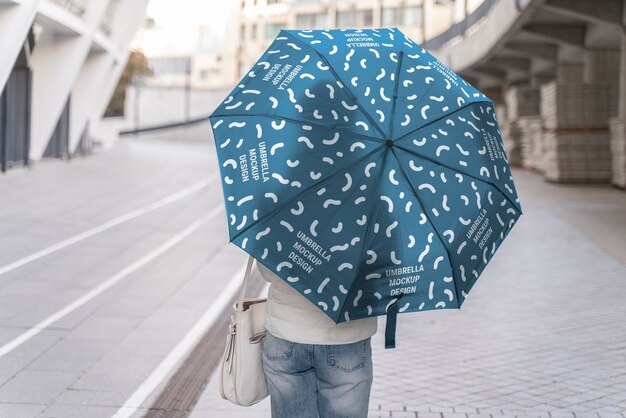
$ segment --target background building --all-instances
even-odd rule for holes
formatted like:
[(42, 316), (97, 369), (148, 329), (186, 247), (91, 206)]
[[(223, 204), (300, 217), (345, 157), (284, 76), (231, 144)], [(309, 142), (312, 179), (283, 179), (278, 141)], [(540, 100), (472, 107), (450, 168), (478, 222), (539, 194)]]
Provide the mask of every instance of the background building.
[(303, 0), (239, 0), (235, 23), (237, 33), (231, 36), (230, 53), (237, 71), (231, 72), (227, 82), (234, 85), (262, 54), (280, 30), (286, 28), (308, 29), (397, 27), (414, 40), (419, 43), (440, 33), (450, 27), (456, 17), (461, 19), (464, 14), (459, 14), (459, 5), (466, 2), (457, 2), (450, 0)]
[(456, 18), (463, 19), (467, 11), (481, 0), (469, 0), (469, 4), (447, 0), (319, 0), (233, 0), (226, 8), (226, 24), (223, 33), (217, 33), (214, 25), (198, 25), (194, 43), (183, 47), (171, 42), (171, 33), (160, 26), (157, 18), (155, 24), (143, 28), (135, 43), (145, 53), (153, 75), (132, 86), (129, 90), (126, 108), (128, 112), (121, 126), (124, 131), (134, 131), (172, 125), (206, 117), (225, 95), (241, 78), (248, 68), (252, 66), (282, 28), (297, 28), (301, 29), (397, 26), (419, 42), (423, 41), (424, 37), (433, 36), (449, 28)]
[(93, 126), (102, 116), (126, 62), (132, 37), (143, 17), (148, 0), (32, 0), (28, 1), (2, 0), (0, 4), (0, 75), (0, 158), (2, 169), (47, 157), (63, 157), (88, 149)]
[(485, 0), (466, 15), (464, 21), (454, 24), (443, 33), (427, 41), (425, 46), (451, 68), (495, 100), (510, 162), (542, 173), (547, 180), (557, 182), (584, 182), (611, 183), (626, 188), (626, 144), (624, 122), (626, 118), (626, 61), (625, 8), (622, 0), (529, 0), (503, 1)]

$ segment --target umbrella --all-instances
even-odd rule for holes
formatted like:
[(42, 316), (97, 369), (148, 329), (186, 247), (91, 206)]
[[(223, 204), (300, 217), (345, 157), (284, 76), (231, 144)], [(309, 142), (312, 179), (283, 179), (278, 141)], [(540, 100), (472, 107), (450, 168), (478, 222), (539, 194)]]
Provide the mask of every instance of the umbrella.
[(225, 199), (230, 241), (268, 267), (337, 323), (386, 314), (386, 347), (395, 347), (396, 314), (402, 312), (458, 308), (522, 212), (502, 142), (493, 102), (396, 28), (363, 30), (282, 30), (259, 60), (210, 116), (217, 151)]

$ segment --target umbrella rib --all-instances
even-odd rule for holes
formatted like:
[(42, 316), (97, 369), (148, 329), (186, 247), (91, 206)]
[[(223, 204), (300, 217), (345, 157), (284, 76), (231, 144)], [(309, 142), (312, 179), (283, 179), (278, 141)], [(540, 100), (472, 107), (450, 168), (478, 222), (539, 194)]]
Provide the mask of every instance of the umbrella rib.
[(502, 190), (500, 186), (489, 180), (479, 178), (460, 169), (449, 166), (436, 160), (432, 158), (399, 145), (395, 144), (394, 145), (406, 152), (428, 161), (434, 164), (464, 175), (482, 183), (490, 185), (496, 189), (517, 209), (521, 212), (521, 208), (508, 196), (506, 192)]
[(373, 150), (360, 158), (341, 168), (339, 168), (328, 176), (321, 178), (321, 180), (310, 185), (301, 191), (283, 204), (275, 208), (264, 216), (259, 217), (257, 221), (252, 223), (241, 230), (233, 237), (228, 242), (232, 242), (253, 226), (260, 223), (261, 220), (268, 220), (277, 213), (281, 209), (290, 205), (296, 200), (314, 187), (319, 186), (325, 181), (335, 176), (339, 172), (343, 170), (347, 170), (357, 164), (374, 154), (376, 152), (380, 151), (380, 147), (375, 147)]
[(483, 103), (492, 104), (493, 102), (485, 100), (481, 100), (477, 101), (470, 101), (464, 104), (452, 112), (448, 113), (444, 113), (444, 114), (436, 118), (431, 120), (424, 124), (402, 135), (393, 141), (393, 142), (403, 139), (408, 136), (436, 122), (444, 118), (449, 117), (453, 115), (459, 111), (472, 104), (479, 103)]
[(397, 99), (399, 83), (400, 75), (402, 67), (402, 63), (404, 52), (400, 51), (399, 53), (398, 64), (395, 76), (395, 81), (392, 106), (390, 117), (390, 131), (389, 138), (393, 139), (394, 123), (394, 119), (397, 102)]
[[(365, 254), (367, 250), (368, 245), (367, 244), (371, 234), (372, 226), (367, 229), (365, 233), (365, 237), (363, 239), (363, 247), (359, 261), (365, 259)], [(380, 189), (380, 183), (384, 176), (380, 175), (378, 179), (378, 186), (369, 188), (374, 192)], [(373, 219), (372, 213), (377, 206), (372, 204), (368, 213), (368, 219)], [(385, 152), (381, 163), (381, 167), (385, 167), (385, 159), (388, 158), (388, 154), (389, 153)], [(355, 276), (355, 281), (358, 280), (362, 269), (362, 264), (361, 264)], [(342, 303), (340, 311), (341, 313), (348, 299), (347, 296), (343, 303)], [(389, 149), (386, 146), (385, 149)]]
[(367, 111), (367, 110), (362, 107), (354, 95), (347, 86), (347, 84), (343, 82), (337, 73), (334, 69), (329, 63), (324, 56), (313, 47), (307, 43), (300, 40), (296, 38), (291, 34), (285, 31), (281, 31), (294, 40), (305, 45), (317, 55), (324, 63), (329, 69), (332, 73), (338, 82), (342, 84), (344, 90), (346, 90), (351, 98), (378, 132), (381, 134), (382, 138), (385, 138), (385, 135), (382, 129), (378, 124)]
[(261, 114), (257, 113), (253, 115), (248, 114), (244, 113), (231, 113), (227, 114), (218, 114), (210, 116), (213, 117), (250, 117), (252, 116), (265, 117), (278, 120), (283, 120), (301, 125), (308, 125), (328, 129), (328, 131), (333, 130), (338, 132), (356, 136), (366, 139), (375, 141), (381, 144), (382, 140), (379, 138), (373, 137), (348, 130), (340, 128), (335, 128), (336, 125), (330, 126), (314, 122), (304, 121), (291, 118), (285, 117), (279, 115), (265, 114)]
[[(461, 300), (459, 297), (459, 291), (456, 280), (454, 279), (455, 273), (455, 268), (452, 257), (440, 233), (428, 215), (425, 214), (425, 216), (435, 232), (446, 252), (452, 271), (453, 278), (453, 282), (455, 287), (455, 292), (459, 309), (461, 305)], [(398, 164), (403, 175), (408, 184), (408, 186), (413, 192), (418, 202), (426, 214), (426, 208), (419, 197), (412, 184), (403, 166), (400, 163)], [(400, 161), (394, 149), (392, 148), (394, 155), (399, 162)]]

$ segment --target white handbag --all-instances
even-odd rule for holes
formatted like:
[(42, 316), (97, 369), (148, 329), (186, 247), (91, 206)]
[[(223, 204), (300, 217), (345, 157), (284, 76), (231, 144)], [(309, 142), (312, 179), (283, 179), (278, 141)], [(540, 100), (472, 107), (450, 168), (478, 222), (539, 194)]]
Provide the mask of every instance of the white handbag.
[(263, 370), (261, 344), (266, 332), (265, 325), (266, 298), (244, 299), (246, 287), (254, 259), (250, 255), (238, 301), (234, 306), (234, 313), (231, 318), (224, 354), (221, 363), (219, 387), (221, 397), (241, 406), (250, 406), (264, 399), (269, 395)]

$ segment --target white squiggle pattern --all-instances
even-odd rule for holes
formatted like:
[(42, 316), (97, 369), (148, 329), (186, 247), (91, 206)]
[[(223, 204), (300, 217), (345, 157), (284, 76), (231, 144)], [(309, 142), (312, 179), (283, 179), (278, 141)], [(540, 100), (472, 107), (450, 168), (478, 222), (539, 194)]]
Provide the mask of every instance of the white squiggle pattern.
[[(345, 274), (361, 272), (364, 264), (370, 269), (363, 276), (374, 284), (387, 269), (420, 262), (425, 268), (414, 295), (406, 295), (401, 309), (411, 310), (456, 307), (454, 283), (460, 281), (460, 268), (472, 273), (458, 290), (462, 301), (474, 279), (495, 250), (494, 242), (509, 229), (519, 213), (511, 204), (518, 200), (498, 142), (500, 137), (490, 105), (461, 79), (443, 78), (437, 69), (440, 63), (396, 30), (366, 31), (382, 45), (376, 48), (353, 48), (348, 73), (341, 72), (349, 48), (340, 48), (336, 42), (345, 37), (341, 32), (296, 31), (271, 48), (282, 52), (269, 55), (266, 71), (286, 53), (291, 56), (282, 62), (304, 62), (298, 77), (284, 90), (262, 88), (261, 64), (240, 89), (262, 92), (238, 93), (224, 106), (241, 104), (230, 112), (242, 112), (245, 107), (253, 113), (272, 106), (273, 119), (252, 122), (244, 116), (213, 121), (218, 153), (233, 161), (222, 167), (230, 229), (242, 228), (236, 243), (251, 252), (255, 248), (268, 264), (276, 266), (287, 259), (296, 232), (302, 231), (328, 251), (347, 258), (330, 261), (338, 276), (325, 278), (325, 286), (310, 283), (299, 265), (282, 266), (282, 277), (296, 279), (299, 291), (317, 294), (313, 301), (322, 309), (337, 306), (332, 318), (351, 319), (380, 314), (391, 299), (388, 293), (358, 287), (339, 289)], [(243, 184), (239, 156), (261, 141), (266, 143), (269, 169)], [(423, 128), (398, 142), (397, 163), (405, 169), (377, 164), (383, 154), (374, 152), (380, 145), (378, 127), (386, 134), (394, 123), (394, 140), (425, 123)], [(494, 230), (481, 251), (466, 235), (483, 209)], [(305, 44), (323, 40), (314, 46), (322, 58), (318, 61)], [(391, 118), (390, 106), (395, 98), (394, 85), (398, 88), (395, 115)], [(448, 247), (452, 266), (440, 259)], [(363, 156), (363, 161), (347, 171), (342, 169)], [(464, 178), (476, 180), (477, 189), (471, 190)], [(392, 247), (379, 252), (385, 240), (393, 240)], [(407, 47), (402, 59), (390, 53)], [(340, 105), (329, 110), (324, 104), (333, 102)], [(486, 169), (490, 172), (489, 184), (475, 179), (487, 179)], [(271, 233), (256, 235), (277, 224)], [(388, 196), (393, 208), (383, 199), (375, 196)], [(463, 86), (469, 97), (460, 91), (456, 83)], [(301, 47), (301, 51), (289, 46), (287, 41)], [(351, 253), (366, 255), (361, 261)], [(240, 200), (252, 194), (256, 200)], [(350, 134), (364, 135), (361, 141)], [(259, 103), (250, 108), (253, 97)], [(457, 103), (463, 103), (465, 107), (457, 110)], [(295, 197), (298, 191), (305, 191), (303, 196)], [(433, 168), (429, 161), (441, 163)], [(297, 204), (299, 198), (306, 210)], [(374, 207), (381, 208), (375, 216)]]

